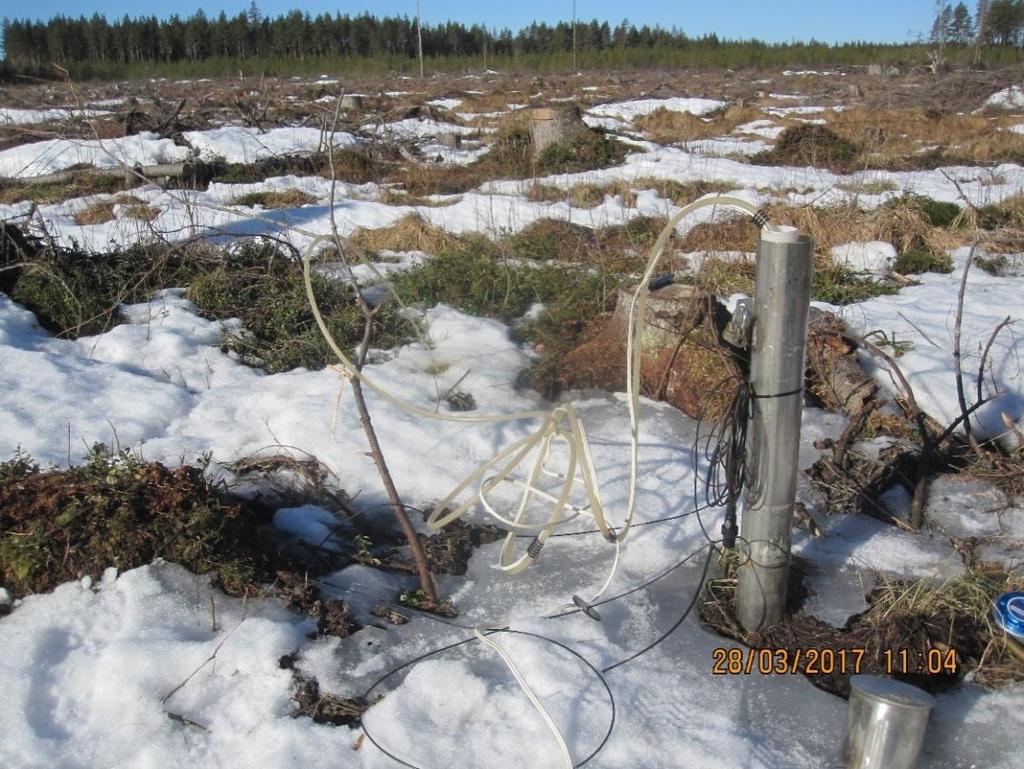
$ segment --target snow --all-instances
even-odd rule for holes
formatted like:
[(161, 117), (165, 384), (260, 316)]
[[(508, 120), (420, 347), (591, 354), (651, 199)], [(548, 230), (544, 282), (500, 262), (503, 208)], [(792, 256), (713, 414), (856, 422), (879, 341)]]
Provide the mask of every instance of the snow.
[(821, 106), (806, 106), (768, 107), (763, 110), (768, 114), (777, 117), (788, 117), (796, 115), (804, 115), (815, 114), (823, 112), (827, 109), (831, 109), (834, 111), (842, 111), (842, 107), (834, 107), (828, 108)]
[(614, 117), (628, 121), (640, 116), (646, 115), (658, 109), (680, 112), (687, 112), (700, 116), (726, 106), (726, 102), (714, 99), (671, 97), (660, 99), (641, 99), (617, 102), (593, 106), (587, 110), (590, 114), (601, 117)]
[[(210, 590), (203, 579), (190, 576), (177, 567), (157, 564), (116, 576), (110, 570), (93, 590), (73, 581), (58, 588), (52, 594), (25, 598), (13, 617), (0, 622), (0, 640), (5, 650), (0, 665), (6, 691), (0, 707), (5, 732), (0, 745), (0, 764), (14, 768), (124, 766), (175, 767), (183, 761), (223, 766), (337, 766), (337, 756), (351, 752), (348, 731), (319, 728), (290, 717), (291, 672), (279, 667), (278, 659), (300, 647), (314, 622), (265, 602), (242, 603)], [(210, 629), (210, 599), (216, 603), (220, 631)], [(203, 664), (197, 675), (165, 702), (160, 701)], [(189, 719), (193, 725), (170, 719), (169, 714)], [(216, 650), (216, 663), (202, 664)]]
[(82, 164), (106, 168), (115, 168), (126, 164), (130, 166), (180, 162), (188, 157), (187, 149), (176, 145), (170, 139), (161, 139), (155, 134), (145, 132), (140, 134), (117, 139), (94, 140), (55, 139), (21, 145), (0, 152), (0, 176), (24, 178), (49, 174)]
[(293, 535), (304, 542), (320, 547), (325, 545), (341, 522), (336, 516), (326, 509), (313, 505), (305, 505), (297, 508), (282, 508), (276, 511), (273, 518), (275, 528)]
[(76, 118), (93, 116), (99, 114), (104, 114), (100, 110), (71, 108), (37, 109), (22, 109), (6, 107), (0, 107), (0, 125), (27, 125), (48, 122), (63, 122)]
[(441, 98), (427, 101), (426, 104), (442, 109), (449, 110), (453, 110), (458, 108), (463, 103), (463, 99), (453, 98)]
[(604, 117), (592, 115), (588, 113), (582, 116), (583, 123), (592, 128), (598, 128), (610, 131), (618, 132), (622, 131), (628, 127), (628, 122), (616, 117)]
[(282, 155), (311, 153), (332, 144), (336, 147), (349, 147), (358, 143), (358, 139), (350, 133), (337, 132), (329, 136), (319, 129), (310, 127), (294, 127), (272, 128), (262, 133), (255, 128), (236, 126), (232, 126), (204, 131), (184, 132), (184, 139), (206, 160), (221, 159), (230, 163), (250, 163)]
[(363, 126), (363, 130), (397, 139), (412, 140), (437, 137), (448, 134), (464, 136), (479, 133), (488, 129), (465, 126), (428, 119), (408, 118), (403, 120), (379, 125), (370, 124)]
[(721, 157), (735, 155), (748, 156), (757, 154), (771, 148), (766, 142), (731, 139), (703, 139), (684, 142), (683, 146), (690, 152), (696, 155), (721, 156)]
[[(348, 638), (311, 637), (314, 621), (263, 598), (237, 602), (171, 564), (160, 563), (71, 583), (18, 601), (0, 621), (1, 765), (13, 769), (192, 765), (278, 769), (394, 766), (356, 728), (323, 726), (293, 715), (294, 674), (278, 663), (287, 654), (328, 693), (355, 697), (398, 665), (471, 633), (412, 614), (409, 624), (384, 629), (370, 611), (412, 584), (412, 577), (354, 565), (323, 578), (324, 594), (345, 599), (365, 628)], [(121, 308), (124, 322), (102, 334), (69, 342), (40, 329), (33, 315), (0, 293), (0, 457), (20, 447), (45, 465), (78, 462), (93, 441), (113, 442), (173, 466), (211, 452), (211, 471), (271, 446), (290, 445), (317, 457), (366, 511), (386, 502), (345, 379), (332, 369), (263, 374), (220, 349), (224, 331), (241, 332), (240, 322), (202, 319), (179, 288)], [(818, 769), (839, 745), (846, 705), (797, 676), (712, 676), (713, 649), (733, 646), (689, 618), (663, 644), (605, 676), (616, 700), (616, 724), (608, 744), (587, 766), (673, 769), (682, 766)], [(643, 591), (601, 607), (600, 624), (579, 615), (543, 620), (573, 595), (591, 596), (607, 576), (613, 550), (598, 535), (552, 539), (537, 565), (513, 580), (494, 568), (500, 542), (478, 548), (464, 577), (440, 577), (440, 588), (460, 607), (459, 623), (537, 633), (569, 646), (598, 669), (622, 661), (670, 628), (699, 580), (699, 557)], [(421, 661), (383, 683), (364, 723), (388, 749), (425, 768), (557, 766), (553, 739), (502, 663), (484, 647), (471, 644)], [(537, 392), (515, 385), (534, 358), (505, 325), (440, 305), (424, 312), (431, 340), (373, 354), (364, 372), (391, 392), (428, 410), (445, 410), (441, 394), (454, 387), (473, 395), (479, 414), (552, 408)], [(823, 538), (795, 531), (793, 550), (811, 565), (809, 612), (837, 626), (862, 608), (871, 570), (902, 577), (946, 577), (963, 572), (963, 562), (942, 531), (914, 535), (866, 516), (822, 516), (814, 490), (803, 476), (797, 493), (826, 529)], [(200, 234), (222, 239), (264, 233), (288, 236), (300, 249), (331, 229), (328, 179), (289, 176), (246, 185), (213, 184), (205, 191), (133, 190), (161, 212), (150, 226), (172, 241)], [(531, 180), (495, 180), (439, 206), (384, 205), (379, 185), (337, 184), (334, 215), (340, 233), (388, 225), (413, 212), (449, 232), (508, 233), (548, 216), (595, 227), (679, 210), (652, 190), (638, 191), (635, 209), (610, 196), (593, 210), (524, 199)], [(944, 422), (958, 415), (952, 353), (953, 315), (966, 252), (959, 250), (954, 273), (914, 276), (919, 285), (837, 310), (858, 332), (880, 329), (911, 346), (896, 359), (925, 411)], [(410, 416), (368, 391), (369, 405), (397, 485), (408, 502), (427, 508), (499, 450), (531, 433), (533, 423), (470, 424), (432, 421)], [(766, 167), (713, 156), (767, 144), (720, 137), (673, 148), (636, 140), (638, 151), (618, 167), (538, 180), (562, 187), (646, 178), (732, 182), (739, 196), (761, 205), (765, 189), (809, 189), (787, 197), (798, 205), (839, 201), (852, 178), (815, 169)], [(976, 765), (1008, 769), (1019, 762), (1013, 731), (1024, 705), (1024, 685), (992, 693), (965, 686), (939, 697), (921, 769)], [(611, 715), (605, 690), (586, 665), (556, 645), (524, 635), (497, 634), (564, 733), (576, 763), (601, 741)], [(693, 503), (695, 423), (665, 404), (641, 400), (639, 521), (690, 510)], [(701, 526), (717, 531), (719, 510), (632, 530), (609, 592), (622, 592), (707, 546)], [(627, 420), (623, 394), (569, 393), (587, 428), (604, 503), (616, 519), (626, 504)], [(980, 348), (1004, 316), (1019, 322), (1023, 277), (970, 271), (962, 329), (966, 390), (974, 392)], [(957, 512), (986, 496), (970, 489), (939, 487), (932, 496), (942, 529), (984, 538), (979, 555), (1019, 565), (1024, 513), (1017, 505), (993, 514)], [(239, 161), (317, 148), (319, 130), (228, 128), (187, 134), (193, 148)], [(1002, 431), (1001, 413), (1024, 417), (1024, 386), (1012, 328), (993, 343), (989, 376), (1001, 395), (973, 421), (982, 435)], [(137, 221), (78, 226), (72, 217), (96, 196), (37, 207), (54, 238), (102, 251), (142, 236)], [(993, 169), (943, 168), (978, 203), (998, 201), (1024, 187), (1024, 168), (1008, 163)], [(273, 523), (280, 533), (327, 548), (338, 519), (324, 508), (307, 505), (277, 510)], [(659, 106), (700, 112), (709, 100), (643, 100), (599, 106), (585, 119), (619, 127)], [(958, 188), (938, 170), (879, 174), (895, 186), (942, 200), (958, 200)], [(807, 408), (799, 460), (804, 469), (821, 455), (814, 442), (840, 434), (846, 418)], [(299, 188), (317, 200), (301, 208), (263, 212), (230, 205), (241, 193)], [(888, 243), (850, 243), (832, 253), (857, 271), (885, 271), (896, 253)], [(378, 128), (441, 150), (432, 138), (473, 128), (412, 119)], [(374, 270), (359, 264), (356, 277), (371, 292), (379, 273), (408, 269), (431, 255), (385, 252)], [(125, 141), (124, 153), (187, 153), (145, 134)], [(774, 123), (755, 120), (736, 131), (770, 139)], [(0, 218), (26, 215), (28, 203), (0, 206)], [(873, 367), (880, 385), (895, 390), (889, 371)], [(886, 195), (862, 195), (861, 206), (879, 205)], [(713, 219), (707, 209), (679, 229)], [(734, 251), (715, 257), (740, 260), (750, 255)], [(218, 628), (211, 627), (210, 600), (217, 608)], [(0, 607), (13, 603), (0, 589)]]
[(897, 257), (896, 249), (890, 242), (872, 241), (842, 244), (831, 248), (831, 256), (835, 264), (845, 266), (856, 272), (872, 273), (882, 275), (889, 273)]
[(803, 611), (836, 628), (843, 628), (851, 617), (866, 611), (869, 607), (865, 597), (873, 589), (875, 581), (871, 573), (848, 567), (842, 567), (838, 569), (813, 566), (804, 583), (811, 595), (803, 605)]
[[(968, 249), (960, 249), (953, 255), (958, 267), (949, 275), (929, 273), (917, 277), (921, 285), (905, 287), (896, 295), (878, 297), (843, 309), (840, 313), (849, 324), (863, 333), (877, 328), (901, 342), (911, 342), (910, 348), (900, 355), (897, 362), (913, 389), (919, 407), (943, 424), (949, 424), (960, 415), (953, 357), (957, 293)], [(1007, 316), (1018, 323), (1022, 317), (1019, 300), (1021, 279), (994, 277), (975, 267), (968, 275), (961, 332), (964, 386), (967, 393), (975, 393), (981, 352), (995, 329)], [(986, 393), (998, 393), (993, 400), (972, 415), (971, 421), (980, 439), (991, 438), (1007, 433), (1002, 418), (1003, 412), (1016, 422), (1024, 416), (1024, 385), (1014, 334), (1006, 330), (994, 341), (986, 373)], [(880, 383), (892, 390), (896, 389), (891, 374), (884, 365), (868, 362)]]
[(732, 132), (738, 134), (749, 134), (761, 136), (770, 139), (776, 139), (785, 130), (784, 126), (781, 126), (770, 120), (756, 120), (739, 126)]
[(1024, 87), (1014, 85), (995, 93), (988, 97), (984, 103), (983, 107), (989, 107), (1012, 110), (1013, 109), (1024, 109)]

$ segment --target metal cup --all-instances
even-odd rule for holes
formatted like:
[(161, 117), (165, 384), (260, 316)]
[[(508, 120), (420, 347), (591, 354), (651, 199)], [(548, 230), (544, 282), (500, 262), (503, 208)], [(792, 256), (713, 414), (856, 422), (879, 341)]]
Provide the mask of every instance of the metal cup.
[(912, 769), (916, 767), (930, 712), (936, 702), (932, 696), (916, 687), (887, 678), (869, 675), (851, 676), (851, 693), (849, 697), (845, 732), (841, 752), (844, 769)]

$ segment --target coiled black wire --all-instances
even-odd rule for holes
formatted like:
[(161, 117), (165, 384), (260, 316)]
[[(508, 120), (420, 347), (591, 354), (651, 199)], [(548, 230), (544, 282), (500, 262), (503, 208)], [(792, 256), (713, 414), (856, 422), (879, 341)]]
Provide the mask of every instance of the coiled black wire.
[[(616, 702), (611, 689), (601, 671), (568, 645), (543, 635), (526, 631), (514, 630), (506, 627), (482, 631), (483, 635), (489, 636), (503, 633), (524, 636), (555, 645), (572, 655), (586, 666), (600, 682), (608, 697), (610, 712), (608, 726), (599, 744), (584, 759), (573, 765), (577, 769), (584, 766), (603, 750), (613, 732), (616, 719)], [(363, 699), (368, 699), (375, 689), (393, 675), (418, 662), (441, 653), (464, 645), (478, 639), (474, 636), (423, 654), (395, 668), (378, 679), (366, 691)], [(372, 734), (364, 720), (361, 724), (363, 732), (373, 745), (388, 757), (409, 769), (421, 769), (418, 765), (405, 760), (386, 749)]]

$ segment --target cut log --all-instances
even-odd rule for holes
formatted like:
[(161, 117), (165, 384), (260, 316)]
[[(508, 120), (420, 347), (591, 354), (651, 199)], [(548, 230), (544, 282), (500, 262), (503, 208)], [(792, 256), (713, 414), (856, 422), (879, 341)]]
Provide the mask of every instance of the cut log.
[(834, 314), (811, 307), (809, 315), (807, 345), (808, 389), (828, 407), (855, 417), (862, 412), (867, 402), (874, 398), (878, 389), (872, 376), (867, 373), (861, 365), (856, 352), (857, 346), (851, 341), (845, 324)]
[(79, 176), (86, 175), (102, 176), (124, 174), (128, 177), (140, 175), (150, 179), (176, 177), (185, 177), (190, 179), (203, 178), (204, 170), (215, 167), (199, 161), (180, 163), (158, 164), (146, 166), (135, 166), (99, 167), (79, 169), (23, 178), (0, 177), (0, 182), (11, 184), (27, 183), (38, 184), (58, 184), (68, 182)]

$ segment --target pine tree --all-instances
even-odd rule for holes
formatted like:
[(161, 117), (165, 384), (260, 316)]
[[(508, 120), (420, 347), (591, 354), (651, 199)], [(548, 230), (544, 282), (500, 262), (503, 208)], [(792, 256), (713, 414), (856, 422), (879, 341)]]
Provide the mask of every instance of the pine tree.
[(964, 2), (959, 2), (953, 10), (952, 21), (950, 32), (950, 40), (958, 44), (965, 44), (970, 42), (974, 34), (973, 21), (969, 11)]

